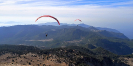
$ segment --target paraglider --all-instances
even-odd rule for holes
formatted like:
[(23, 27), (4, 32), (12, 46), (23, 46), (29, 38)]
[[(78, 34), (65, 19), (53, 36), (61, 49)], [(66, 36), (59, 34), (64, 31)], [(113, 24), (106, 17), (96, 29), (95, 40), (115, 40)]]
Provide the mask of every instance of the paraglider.
[[(60, 26), (59, 20), (58, 22), (57, 18), (54, 17), (49, 15), (44, 15), (39, 17), (35, 20), (35, 22), (39, 19), (43, 17), (50, 17), (56, 20)], [(46, 37), (49, 35), (45, 33)]]
[(58, 22), (57, 18), (54, 17), (49, 15), (44, 15), (39, 17), (38, 17), (35, 22), (39, 19), (43, 17), (50, 17), (56, 20), (60, 26), (59, 20)]
[[(80, 20), (78, 21), (83, 22), (79, 19), (76, 19), (75, 21)], [(78, 26), (78, 25), (77, 24), (77, 26)]]

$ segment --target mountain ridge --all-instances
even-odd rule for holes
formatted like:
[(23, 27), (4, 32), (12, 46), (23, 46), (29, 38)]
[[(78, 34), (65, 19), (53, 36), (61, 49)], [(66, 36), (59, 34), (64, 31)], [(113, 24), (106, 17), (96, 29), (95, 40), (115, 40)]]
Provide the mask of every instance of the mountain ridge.
[[(42, 66), (46, 65), (59, 66), (68, 66), (72, 65), (79, 66), (94, 66), (92, 65), (99, 66), (119, 66), (117, 65), (123, 66), (127, 66), (129, 65), (123, 62), (119, 58), (123, 56), (114, 55), (113, 53), (112, 53), (101, 48), (96, 48), (96, 50), (100, 50), (98, 52), (93, 50), (88, 49), (83, 47), (74, 46), (62, 48), (58, 48), (43, 50), (40, 49), (32, 46), (15, 45), (0, 45), (0, 47), (4, 47), (2, 48), (0, 48), (0, 51), (2, 51), (0, 54), (0, 65), (10, 64), (11, 65), (17, 64), (25, 66), (30, 65), (38, 65)], [(9, 48), (7, 47), (10, 47), (10, 50), (8, 50)], [(122, 57), (121, 59), (123, 59)], [(14, 50), (15, 49), (17, 50)], [(26, 51), (23, 51), (24, 50)], [(100, 52), (101, 51), (103, 52)]]
[[(83, 23), (79, 24), (73, 24), (61, 23), (61, 27), (63, 25), (74, 26), (78, 26), (76, 25), (81, 26), (87, 28), (92, 27)], [(96, 27), (94, 27), (100, 30), (107, 30), (107, 31), (120, 33), (118, 30), (109, 28)], [(49, 22), (51, 23), (47, 22), (49, 23), (42, 23), (37, 25), (47, 25), (60, 26), (55, 22)]]
[[(1, 30), (0, 37), (0, 44), (18, 44), (35, 46), (40, 47), (44, 46), (46, 48), (55, 48), (63, 46), (85, 46), (89, 44), (96, 45), (97, 47), (101, 47), (114, 53), (119, 54), (131, 54), (132, 50), (129, 46), (126, 45), (130, 44), (128, 42), (129, 42), (127, 37), (120, 33), (111, 32), (104, 30), (99, 30), (94, 27), (84, 28), (86, 27), (76, 26), (69, 26), (65, 25), (61, 26), (43, 25), (42, 26), (34, 25), (16, 25), (18, 26), (4, 27), (0, 27), (0, 32)], [(120, 49), (120, 46), (122, 46), (124, 50), (127, 49), (128, 49), (128, 52), (117, 52), (120, 50), (116, 50), (111, 49), (114, 45), (117, 39), (122, 40), (120, 41), (125, 40), (126, 42), (121, 42), (117, 41), (119, 45), (116, 44), (116, 47), (118, 47)], [(47, 37), (44, 35), (48, 34), (48, 36)], [(106, 43), (106, 41), (108, 42), (110, 43)], [(121, 51), (123, 51), (122, 49)]]

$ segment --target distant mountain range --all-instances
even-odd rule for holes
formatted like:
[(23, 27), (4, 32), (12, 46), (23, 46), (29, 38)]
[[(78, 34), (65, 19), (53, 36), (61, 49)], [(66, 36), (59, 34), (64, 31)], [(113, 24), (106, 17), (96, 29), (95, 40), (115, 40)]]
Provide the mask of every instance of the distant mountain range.
[[(100, 30), (104, 30), (113, 32), (122, 33), (128, 37), (129, 39), (133, 39), (133, 34), (132, 36), (133, 30), (125, 29), (124, 26), (122, 30), (122, 28), (120, 29), (115, 30), (117, 29), (106, 28), (100, 27), (94, 27)], [(61, 25), (65, 25), (74, 26), (80, 25), (78, 26), (86, 27), (87, 28), (91, 26), (89, 25), (87, 25), (83, 23), (79, 24), (73, 24), (61, 23)], [(58, 23), (54, 22), (47, 22), (49, 23), (44, 23), (38, 25), (48, 25), (59, 26)], [(132, 28), (132, 26), (127, 26), (130, 27)]]
[[(81, 26), (87, 28), (92, 27), (94, 26), (90, 26), (83, 23), (81, 24), (73, 24), (61, 23), (60, 27), (61, 26), (63, 25), (72, 26), (78, 26), (76, 25)], [(94, 27), (100, 30), (104, 30), (112, 32), (120, 33), (118, 30), (109, 28), (96, 27)], [(49, 22), (47, 23), (42, 23), (37, 25), (47, 25), (60, 26), (55, 22)]]
[[(81, 27), (85, 24), (82, 24), (82, 26), (78, 25), (75, 26), (65, 25), (66, 24), (58, 26), (46, 25), (19, 25), (7, 27), (0, 27), (0, 44), (9, 44), (26, 45), (30, 45), (38, 47), (49, 48), (65, 47), (68, 46), (82, 46), (87, 48), (91, 45), (90, 44), (95, 47), (101, 47), (112, 52), (116, 54), (124, 55), (127, 54), (131, 54), (133, 49), (132, 50), (133, 46), (132, 45), (133, 41), (128, 39), (124, 34), (117, 32), (110, 31), (104, 30), (99, 30), (99, 29), (92, 26), (88, 27)], [(44, 35), (48, 34), (48, 36), (47, 37)]]

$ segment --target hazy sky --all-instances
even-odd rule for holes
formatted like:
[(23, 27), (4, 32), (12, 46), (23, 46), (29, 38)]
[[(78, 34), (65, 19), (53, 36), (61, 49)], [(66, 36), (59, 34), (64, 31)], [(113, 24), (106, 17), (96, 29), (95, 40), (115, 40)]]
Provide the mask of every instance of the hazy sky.
[[(56, 22), (54, 19), (48, 18), (47, 17), (42, 19), (39, 19), (36, 23), (35, 21), (37, 17), (44, 15), (50, 15), (56, 17), (61, 23), (76, 24), (81, 23), (79, 22), (74, 22), (75, 19), (81, 19), (83, 23), (93, 26), (98, 27), (105, 27), (117, 29), (122, 29), (124, 25), (125, 30), (127, 28), (125, 27), (131, 27), (133, 24), (133, 0), (0, 0), (0, 26), (12, 25), (17, 24), (33, 24), (51, 22)], [(133, 31), (133, 26), (132, 29)]]

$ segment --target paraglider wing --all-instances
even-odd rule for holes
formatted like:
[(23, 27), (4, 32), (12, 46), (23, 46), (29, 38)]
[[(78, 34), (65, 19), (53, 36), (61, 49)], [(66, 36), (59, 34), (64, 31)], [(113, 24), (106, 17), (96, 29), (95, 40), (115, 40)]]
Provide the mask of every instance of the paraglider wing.
[(42, 17), (50, 17), (56, 20), (60, 26), (60, 23), (59, 22), (55, 17), (48, 15), (44, 15), (39, 17), (38, 17), (35, 22)]
[(82, 22), (80, 19), (76, 19), (75, 21), (80, 20), (78, 21)]

